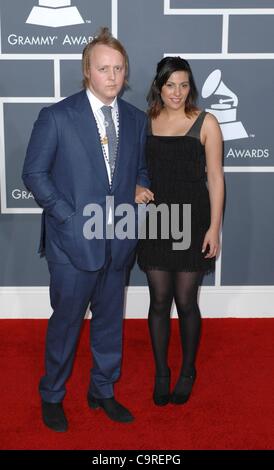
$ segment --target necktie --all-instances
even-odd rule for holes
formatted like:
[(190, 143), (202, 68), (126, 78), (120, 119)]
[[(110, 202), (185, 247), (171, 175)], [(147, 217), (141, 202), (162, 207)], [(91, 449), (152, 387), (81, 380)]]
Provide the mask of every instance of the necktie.
[(111, 171), (111, 179), (112, 179), (114, 171), (117, 151), (118, 140), (117, 138), (115, 126), (112, 117), (112, 111), (111, 113), (112, 107), (110, 106), (103, 106), (101, 109), (104, 115), (105, 120), (104, 124), (105, 124), (107, 140), (108, 140), (108, 144), (109, 158), (108, 158)]

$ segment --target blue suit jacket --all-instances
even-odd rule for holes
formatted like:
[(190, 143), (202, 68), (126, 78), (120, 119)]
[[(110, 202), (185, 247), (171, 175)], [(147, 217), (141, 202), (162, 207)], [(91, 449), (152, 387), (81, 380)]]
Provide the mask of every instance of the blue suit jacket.
[[(118, 97), (119, 117), (119, 145), (112, 185), (110, 189), (106, 168), (96, 124), (85, 90), (42, 110), (34, 126), (28, 148), (23, 170), (23, 180), (26, 186), (33, 194), (38, 204), (43, 208), (40, 253), (46, 255), (48, 261), (63, 263), (71, 262), (78, 269), (94, 271), (101, 268), (105, 261), (105, 236), (101, 239), (86, 239), (83, 234), (83, 227), (88, 218), (82, 214), (86, 204), (95, 203), (102, 208), (104, 219), (106, 211), (106, 196), (114, 196), (114, 205), (125, 203), (132, 204), (136, 213), (137, 207), (134, 201), (136, 184), (149, 187), (144, 152), (147, 127), (146, 114)], [(138, 239), (119, 239), (115, 237), (111, 242), (111, 252), (114, 265), (118, 270), (130, 263)], [(115, 223), (120, 218), (116, 216)]]

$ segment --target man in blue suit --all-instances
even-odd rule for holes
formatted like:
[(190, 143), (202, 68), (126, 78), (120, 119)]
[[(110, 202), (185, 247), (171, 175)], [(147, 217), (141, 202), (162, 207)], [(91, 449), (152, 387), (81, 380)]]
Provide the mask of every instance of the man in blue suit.
[[(154, 197), (150, 191), (144, 156), (144, 145), (146, 137), (146, 117), (144, 113), (117, 97), (125, 84), (128, 68), (127, 54), (121, 43), (111, 35), (107, 28), (102, 28), (99, 35), (83, 50), (83, 72), (85, 89), (52, 106), (42, 109), (34, 126), (28, 148), (23, 170), (23, 179), (26, 186), (33, 194), (38, 204), (43, 208), (40, 252), (46, 256), (50, 273), (50, 297), (53, 313), (49, 320), (46, 343), (46, 370), (39, 387), (42, 400), (42, 412), (44, 424), (55, 431), (64, 432), (69, 428), (62, 404), (65, 393), (65, 385), (71, 372), (82, 322), (89, 304), (92, 312), (91, 329), (91, 347), (93, 358), (93, 365), (88, 393), (88, 403), (91, 408), (101, 408), (113, 421), (128, 422), (133, 420), (132, 414), (114, 398), (113, 385), (120, 375), (124, 292), (126, 271), (132, 260), (137, 240), (120, 237), (112, 230), (119, 219), (115, 211), (119, 204), (131, 204), (136, 212), (137, 204), (150, 201)], [(105, 222), (102, 237), (85, 236), (85, 226), (87, 215), (91, 216), (90, 204), (98, 206), (103, 213)], [(114, 202), (109, 206), (106, 201), (112, 198)]]

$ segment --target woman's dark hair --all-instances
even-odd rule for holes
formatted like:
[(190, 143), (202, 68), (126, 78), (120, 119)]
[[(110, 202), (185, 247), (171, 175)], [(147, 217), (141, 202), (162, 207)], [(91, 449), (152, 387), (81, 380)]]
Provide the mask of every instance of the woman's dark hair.
[(163, 107), (163, 102), (161, 96), (161, 92), (163, 85), (165, 85), (172, 73), (179, 71), (184, 71), (188, 73), (190, 89), (185, 105), (185, 112), (187, 116), (191, 116), (197, 109), (196, 102), (198, 95), (198, 93), (190, 66), (186, 60), (179, 57), (164, 57), (157, 65), (157, 72), (147, 96), (147, 101), (149, 106), (148, 111), (149, 117), (156, 118), (160, 113)]

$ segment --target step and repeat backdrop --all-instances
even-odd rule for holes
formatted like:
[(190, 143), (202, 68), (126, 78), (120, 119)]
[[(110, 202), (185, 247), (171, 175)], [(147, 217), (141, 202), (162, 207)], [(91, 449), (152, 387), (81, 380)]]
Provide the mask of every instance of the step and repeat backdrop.
[[(21, 179), (21, 174), (26, 148), (33, 124), (41, 108), (81, 90), (81, 52), (101, 25), (109, 26), (126, 47), (130, 61), (130, 87), (124, 94), (125, 99), (142, 109), (146, 109), (146, 96), (158, 61), (166, 55), (179, 55), (190, 61), (200, 94), (199, 106), (216, 115), (221, 127), (224, 141), (224, 162), (226, 186), (226, 201), (222, 235), (222, 248), (214, 275), (205, 276), (201, 290), (206, 298), (225, 299), (219, 303), (219, 316), (248, 315), (248, 308), (254, 306), (254, 298), (264, 300), (256, 306), (258, 316), (274, 315), (273, 297), (274, 271), (274, 141), (273, 137), (274, 83), (274, 0), (0, 0), (0, 174), (1, 196), (0, 233), (0, 288), (3, 298), (16, 299), (13, 316), (25, 314), (24, 308), (31, 309), (31, 302), (27, 307), (21, 299), (35, 294), (36, 302), (49, 280), (46, 262), (37, 255), (41, 212), (32, 195), (25, 189)], [(135, 265), (129, 280), (129, 289), (142, 312), (145, 316), (146, 277)]]

